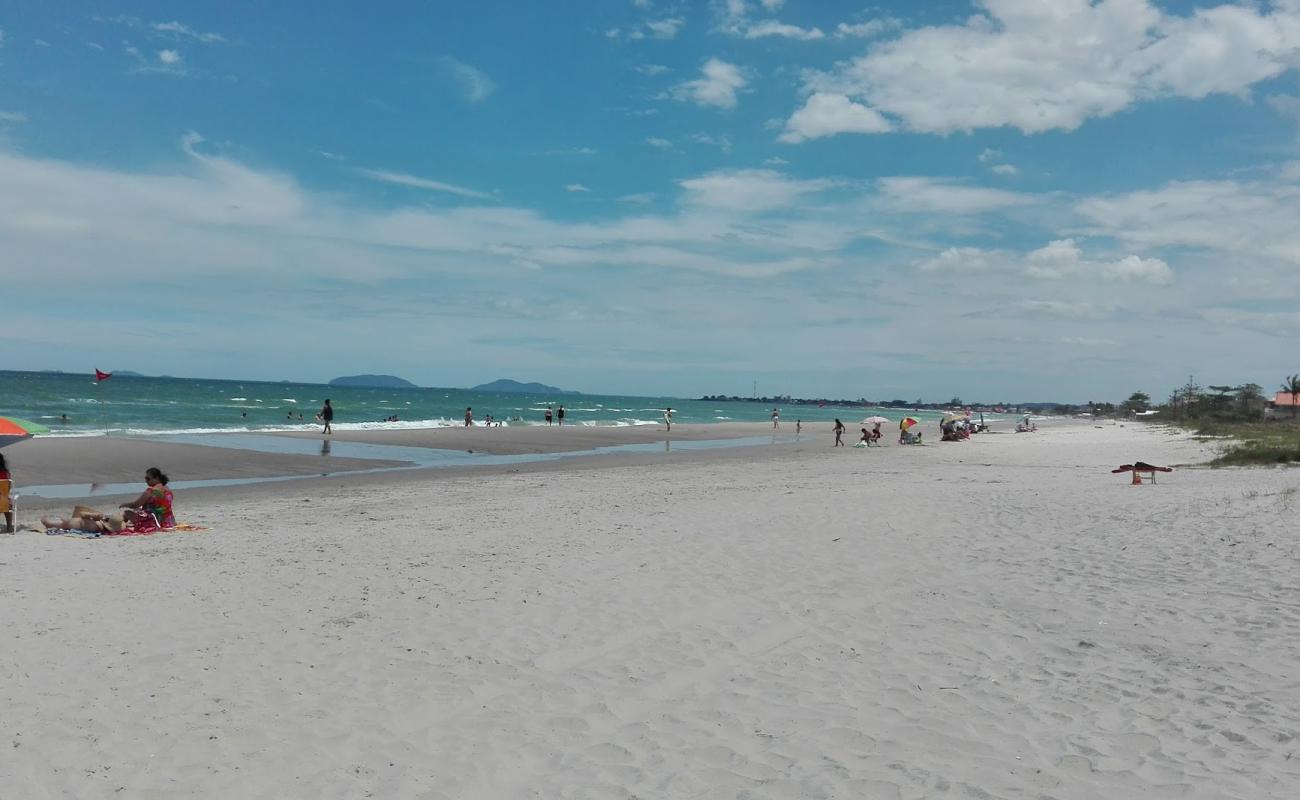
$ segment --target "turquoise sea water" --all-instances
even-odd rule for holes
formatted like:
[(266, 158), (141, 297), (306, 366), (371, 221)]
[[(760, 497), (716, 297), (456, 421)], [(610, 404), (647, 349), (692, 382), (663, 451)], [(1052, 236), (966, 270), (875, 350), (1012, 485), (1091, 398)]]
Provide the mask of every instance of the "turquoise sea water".
[[(374, 428), (421, 428), (462, 425), (465, 407), (473, 407), (476, 422), (490, 414), (510, 425), (542, 425), (545, 407), (566, 407), (566, 424), (611, 426), (661, 424), (663, 408), (672, 406), (675, 423), (769, 422), (771, 404), (688, 400), (679, 398), (557, 394), (553, 396), (470, 392), (458, 389), (381, 389), (333, 387), (319, 384), (116, 376), (97, 385), (93, 375), (0, 371), (0, 415), (21, 417), (47, 425), (56, 436), (128, 435), (318, 429), (313, 419), (327, 397), (335, 408), (334, 427), (340, 430)], [(781, 406), (782, 427), (791, 426), (799, 418), (806, 424), (841, 419), (849, 426), (878, 411), (864, 407)], [(911, 416), (932, 420), (936, 412), (908, 412)], [(883, 409), (879, 414), (897, 421), (901, 412)], [(399, 422), (382, 421), (395, 414)]]

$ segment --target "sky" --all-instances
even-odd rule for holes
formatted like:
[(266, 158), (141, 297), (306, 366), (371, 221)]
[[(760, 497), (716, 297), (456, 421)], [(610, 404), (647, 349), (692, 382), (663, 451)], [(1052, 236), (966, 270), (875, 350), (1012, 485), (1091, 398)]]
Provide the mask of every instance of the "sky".
[(97, 3), (0, 1), (0, 368), (89, 371), (94, 367), (186, 376), (315, 381), (358, 372), (395, 374), (425, 386), (468, 386), (506, 376), (599, 393), (688, 396), (722, 394), (929, 399), (1116, 401), (1139, 389), (1161, 398), (1193, 374), (1201, 384), (1258, 382), (1270, 391), (1300, 364), (1300, 0), (1210, 3), (1167, 0), (996, 0), (862, 3), (820, 0), (348, 3)]

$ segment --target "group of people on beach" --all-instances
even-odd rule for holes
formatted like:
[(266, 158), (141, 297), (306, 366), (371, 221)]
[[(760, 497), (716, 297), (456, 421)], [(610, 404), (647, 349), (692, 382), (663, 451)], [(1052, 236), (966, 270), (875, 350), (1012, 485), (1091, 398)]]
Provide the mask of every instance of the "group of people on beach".
[[(143, 533), (173, 528), (177, 525), (174, 514), (174, 496), (169, 486), (169, 477), (156, 467), (149, 467), (145, 473), (146, 489), (133, 500), (119, 505), (117, 512), (106, 513), (78, 504), (67, 517), (42, 517), (40, 521), (46, 529), (87, 532), (102, 534), (115, 534), (124, 532)], [(9, 516), (7, 528), (12, 532), (12, 517)], [(0, 467), (5, 463), (0, 455)]]

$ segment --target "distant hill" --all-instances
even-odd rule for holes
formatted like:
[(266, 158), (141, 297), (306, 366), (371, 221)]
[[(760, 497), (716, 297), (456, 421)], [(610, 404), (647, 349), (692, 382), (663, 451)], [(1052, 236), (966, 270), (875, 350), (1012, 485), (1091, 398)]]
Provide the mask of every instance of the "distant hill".
[(384, 388), (420, 388), (405, 379), (389, 375), (382, 375), (364, 374), (360, 375), (338, 377), (329, 381), (327, 385), (341, 387)]
[(471, 391), (506, 393), (529, 394), (581, 394), (536, 382), (524, 383), (508, 379), (501, 379), (473, 387)]

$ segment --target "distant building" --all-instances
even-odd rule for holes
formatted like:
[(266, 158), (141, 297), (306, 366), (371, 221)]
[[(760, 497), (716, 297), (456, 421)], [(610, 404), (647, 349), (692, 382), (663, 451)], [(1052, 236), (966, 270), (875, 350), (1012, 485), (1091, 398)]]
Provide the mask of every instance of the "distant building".
[(1278, 391), (1272, 400), (1267, 403), (1266, 416), (1271, 416), (1284, 409), (1289, 413), (1295, 408), (1300, 407), (1300, 396), (1294, 395), (1288, 392), (1282, 392)]

